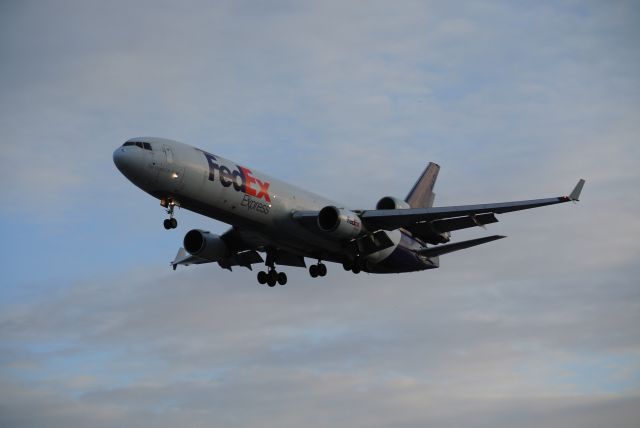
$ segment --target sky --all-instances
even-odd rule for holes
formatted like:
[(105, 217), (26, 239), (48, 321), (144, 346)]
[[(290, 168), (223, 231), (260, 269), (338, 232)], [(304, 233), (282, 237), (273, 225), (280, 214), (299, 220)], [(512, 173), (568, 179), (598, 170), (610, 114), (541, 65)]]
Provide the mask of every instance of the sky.
[[(0, 287), (0, 427), (216, 426), (235, 427), (423, 427), (636, 427), (640, 418), (640, 196), (640, 50), (640, 4), (630, 1), (489, 1), (483, 2), (385, 1), (82, 1), (0, 2), (0, 177), (6, 203), (0, 213), (2, 281)], [(112, 164), (112, 151), (128, 138), (145, 135), (167, 137), (197, 146), (362, 210), (373, 207), (382, 195), (404, 197), (429, 160), (441, 164), (435, 205), (497, 202), (567, 194), (580, 177), (587, 180), (580, 202), (499, 216), (500, 223), (454, 235), (455, 240), (503, 233), (508, 239), (442, 257), (439, 270), (399, 275), (355, 275), (331, 264), (327, 278), (311, 279), (304, 269), (286, 268), (289, 284), (271, 289), (257, 284), (254, 270), (225, 271), (214, 265), (168, 268), (187, 230), (197, 227), (220, 234), (229, 226), (181, 209), (178, 230), (164, 231), (160, 204), (127, 181)]]

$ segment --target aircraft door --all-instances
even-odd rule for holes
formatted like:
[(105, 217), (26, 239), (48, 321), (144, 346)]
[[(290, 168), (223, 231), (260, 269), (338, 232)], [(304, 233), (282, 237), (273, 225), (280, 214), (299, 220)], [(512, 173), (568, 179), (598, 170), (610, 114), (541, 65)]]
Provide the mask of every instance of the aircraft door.
[(171, 179), (173, 183), (173, 191), (177, 191), (181, 190), (184, 182), (184, 178), (185, 168), (177, 161), (174, 153), (171, 147), (168, 145), (163, 144), (162, 148), (163, 150), (165, 169), (169, 172)]
[(163, 144), (163, 151), (165, 156), (166, 162), (168, 168), (171, 168), (172, 165), (174, 160), (173, 152), (170, 146)]

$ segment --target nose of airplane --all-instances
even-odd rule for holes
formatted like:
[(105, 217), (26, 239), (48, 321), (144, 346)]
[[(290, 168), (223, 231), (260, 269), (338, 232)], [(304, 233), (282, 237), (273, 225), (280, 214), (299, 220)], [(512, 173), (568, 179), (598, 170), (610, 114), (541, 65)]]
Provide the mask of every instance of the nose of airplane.
[(130, 178), (134, 175), (136, 163), (135, 157), (131, 152), (130, 154), (128, 149), (124, 147), (118, 147), (113, 153), (113, 159), (114, 163), (120, 172), (127, 177)]

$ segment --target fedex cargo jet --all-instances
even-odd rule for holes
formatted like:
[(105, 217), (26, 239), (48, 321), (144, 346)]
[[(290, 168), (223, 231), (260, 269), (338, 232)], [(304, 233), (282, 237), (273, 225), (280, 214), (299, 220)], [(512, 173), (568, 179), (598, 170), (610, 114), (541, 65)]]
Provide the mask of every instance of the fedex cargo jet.
[(497, 222), (496, 214), (504, 213), (578, 200), (585, 181), (581, 178), (569, 196), (510, 202), (472, 205), (433, 207), (434, 197), (433, 189), (440, 167), (430, 162), (405, 199), (389, 196), (382, 197), (373, 209), (355, 209), (278, 180), (258, 171), (198, 148), (163, 138), (144, 137), (130, 139), (114, 151), (113, 160), (120, 172), (134, 184), (160, 201), (169, 216), (164, 222), (165, 229), (176, 229), (175, 206), (184, 208), (229, 224), (231, 228), (220, 236), (200, 229), (189, 230), (171, 266), (216, 262), (223, 268), (231, 270), (235, 265), (251, 269), (254, 264), (265, 263), (266, 269), (257, 273), (258, 283), (271, 286), (287, 283), (286, 273), (277, 271), (277, 266), (308, 267), (304, 258), (314, 260), (307, 269), (313, 278), (327, 275), (325, 261), (342, 264), (346, 271), (377, 273), (400, 273), (439, 268), (439, 256), (503, 238), (500, 234), (458, 242), (450, 242), (451, 232)]

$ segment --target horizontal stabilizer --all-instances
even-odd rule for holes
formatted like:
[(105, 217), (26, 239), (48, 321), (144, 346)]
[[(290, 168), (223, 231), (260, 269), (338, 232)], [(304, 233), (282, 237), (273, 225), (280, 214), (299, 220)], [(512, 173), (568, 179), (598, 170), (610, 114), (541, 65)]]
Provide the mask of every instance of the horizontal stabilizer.
[(420, 249), (415, 252), (421, 255), (428, 257), (434, 257), (453, 252), (468, 248), (486, 243), (507, 237), (500, 235), (491, 236), (442, 245)]

